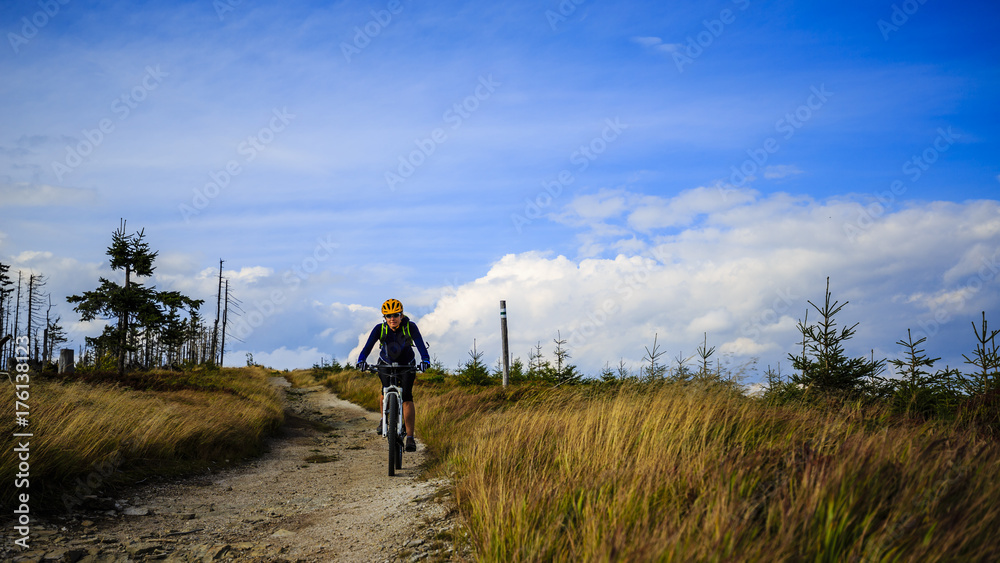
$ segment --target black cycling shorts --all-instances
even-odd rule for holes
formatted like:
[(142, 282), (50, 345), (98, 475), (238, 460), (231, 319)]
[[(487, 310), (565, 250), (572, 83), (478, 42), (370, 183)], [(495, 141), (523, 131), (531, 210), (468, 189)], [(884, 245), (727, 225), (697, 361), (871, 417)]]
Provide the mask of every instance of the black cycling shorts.
[[(403, 402), (408, 402), (413, 401), (412, 390), (414, 382), (416, 378), (416, 369), (415, 368), (408, 370), (401, 374), (399, 381), (402, 392), (402, 398)], [(383, 389), (386, 385), (387, 381), (387, 375), (380, 369), (378, 373)]]

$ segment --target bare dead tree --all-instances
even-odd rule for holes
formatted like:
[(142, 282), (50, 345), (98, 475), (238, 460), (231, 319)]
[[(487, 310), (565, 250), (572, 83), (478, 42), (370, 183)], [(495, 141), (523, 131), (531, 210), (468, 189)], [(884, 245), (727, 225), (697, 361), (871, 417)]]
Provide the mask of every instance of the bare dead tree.
[(211, 341), (211, 349), (210, 354), (211, 360), (214, 364), (217, 360), (216, 354), (217, 350), (218, 333), (220, 318), (222, 290), (222, 284), (223, 260), (220, 259), (219, 277), (217, 299), (217, 308), (213, 331)]
[(45, 294), (41, 293), (47, 281), (42, 274), (29, 274), (27, 313), (27, 333), (33, 340), (32, 347), (33, 353), (31, 353), (32, 359), (36, 363), (40, 361), (41, 351), (39, 347), (39, 340), (37, 336), (38, 328), (35, 321), (37, 315), (41, 314), (42, 301)]
[(225, 307), (223, 312), (222, 321), (221, 346), (218, 365), (221, 367), (223, 365), (225, 348), (225, 340), (228, 309), (229, 302), (228, 279), (225, 282)]

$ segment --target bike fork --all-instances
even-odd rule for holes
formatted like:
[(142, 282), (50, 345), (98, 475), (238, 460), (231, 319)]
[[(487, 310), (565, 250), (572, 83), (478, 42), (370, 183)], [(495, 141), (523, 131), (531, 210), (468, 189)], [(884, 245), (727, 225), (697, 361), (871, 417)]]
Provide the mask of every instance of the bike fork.
[[(397, 429), (397, 435), (401, 437), (401, 439), (405, 440), (406, 432), (403, 410), (401, 394), (395, 393), (397, 397), (398, 422)], [(387, 412), (389, 400), (389, 393), (383, 394), (382, 411), (382, 436), (387, 436), (388, 430), (388, 417)]]

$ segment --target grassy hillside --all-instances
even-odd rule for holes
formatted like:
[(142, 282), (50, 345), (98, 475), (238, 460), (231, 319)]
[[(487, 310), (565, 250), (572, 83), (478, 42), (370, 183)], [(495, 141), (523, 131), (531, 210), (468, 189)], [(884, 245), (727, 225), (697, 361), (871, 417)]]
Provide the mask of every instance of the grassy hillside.
[[(432, 471), (453, 476), (460, 509), (480, 561), (632, 561), (639, 560), (988, 561), (1000, 559), (1000, 548), (993, 538), (1000, 514), (992, 500), (999, 492), (1000, 449), (990, 428), (937, 419), (921, 422), (895, 415), (885, 409), (838, 402), (777, 406), (715, 386), (688, 384), (458, 386), (450, 376), (417, 384), (418, 435), (437, 457)], [(73, 508), (87, 495), (142, 475), (195, 469), (258, 453), (262, 438), (282, 421), (280, 398), (261, 367), (180, 373), (156, 372), (124, 380), (93, 375), (69, 383), (33, 378), (30, 402), (30, 471), (32, 510)], [(334, 374), (317, 370), (289, 375), (297, 385), (324, 383), (343, 397), (378, 410), (377, 378), (350, 370)], [(17, 473), (13, 424), (0, 440), (6, 455), (0, 461), (0, 478), (10, 485)], [(8, 419), (13, 421), (13, 386), (1, 393)], [(16, 489), (6, 485), (2, 501), (9, 507)]]
[[(876, 409), (848, 405), (777, 407), (730, 392), (688, 385), (591, 386), (553, 389), (549, 387), (475, 388), (438, 385), (417, 385), (418, 435), (440, 458), (440, 470), (454, 473), (457, 499), (479, 556), (482, 561), (791, 560), (833, 561), (1000, 560), (1000, 547), (993, 535), (1000, 524), (1000, 509), (993, 500), (999, 493), (1000, 450), (993, 438), (941, 422), (912, 422)], [(368, 408), (378, 408), (370, 396), (378, 390), (372, 377), (346, 371), (328, 378), (327, 383), (346, 398), (361, 392)]]
[[(96, 494), (109, 485), (153, 473), (189, 471), (210, 464), (236, 460), (260, 451), (263, 437), (281, 423), (283, 414), (279, 393), (268, 383), (265, 369), (257, 367), (176, 373), (168, 371), (134, 374), (124, 381), (112, 375), (84, 374), (69, 383), (35, 377), (31, 378), (29, 428), (17, 429), (0, 434), (0, 448), (6, 453), (0, 460), (0, 478), (4, 481), (2, 504), (10, 507), (15, 493), (30, 493), (32, 509), (66, 510), (76, 507), (85, 495)], [(26, 430), (34, 434), (30, 441), (30, 487), (13, 489), (18, 461), (12, 453), (17, 444), (12, 433)], [(6, 419), (13, 428), (15, 399), (13, 385), (4, 385), (0, 395)]]

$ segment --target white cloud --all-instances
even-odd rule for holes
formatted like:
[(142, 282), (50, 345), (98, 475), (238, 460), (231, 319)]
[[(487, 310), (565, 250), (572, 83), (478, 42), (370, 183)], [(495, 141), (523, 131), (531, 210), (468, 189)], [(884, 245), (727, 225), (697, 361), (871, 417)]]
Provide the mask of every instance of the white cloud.
[[(264, 278), (271, 276), (274, 272), (272, 268), (257, 266), (242, 267), (238, 270), (226, 270), (224, 267), (222, 272), (223, 278), (239, 282), (245, 285), (252, 285)], [(199, 279), (211, 279), (218, 280), (219, 272), (219, 268), (207, 268), (200, 271), (198, 275)]]
[(41, 260), (51, 259), (53, 257), (53, 253), (49, 251), (24, 251), (13, 257), (14, 258), (15, 263), (28, 264)]
[(756, 356), (775, 349), (774, 345), (763, 344), (750, 338), (744, 337), (739, 337), (724, 343), (718, 351), (722, 354), (731, 354), (743, 357), (752, 356)]
[(723, 308), (710, 311), (692, 320), (688, 326), (688, 331), (693, 333), (704, 332), (710, 332), (714, 333), (725, 329), (733, 324), (735, 320), (728, 309)]
[[(956, 263), (943, 273), (943, 278), (946, 282), (954, 284), (966, 278), (977, 276), (985, 280), (996, 276), (1000, 271), (1000, 261), (996, 255), (996, 248), (980, 242), (965, 249), (955, 249)], [(980, 227), (971, 229), (983, 238), (988, 239), (995, 235), (991, 229)]]
[(602, 190), (595, 194), (588, 194), (577, 196), (566, 206), (567, 216), (572, 216), (584, 221), (603, 220), (619, 216), (627, 209), (626, 192), (620, 189), (614, 190)]
[(61, 187), (44, 184), (14, 183), (0, 183), (0, 206), (55, 206), (84, 205), (96, 203), (98, 199), (97, 190), (88, 189)]
[(263, 278), (271, 276), (274, 272), (272, 268), (257, 266), (251, 267), (244, 267), (234, 271), (224, 272), (224, 276), (228, 279), (247, 285), (253, 285)]
[(650, 37), (639, 36), (631, 38), (635, 42), (646, 47), (653, 47), (662, 43), (662, 40), (658, 37)]
[(754, 192), (727, 188), (721, 184), (713, 187), (701, 187), (685, 191), (675, 197), (667, 199), (656, 196), (641, 196), (635, 203), (634, 210), (629, 214), (628, 221), (629, 225), (640, 232), (648, 232), (658, 229), (688, 226), (700, 215), (719, 212), (743, 205), (753, 200)]
[(780, 179), (791, 176), (801, 174), (804, 172), (794, 165), (770, 165), (765, 167), (763, 171), (765, 179)]
[(660, 229), (689, 226), (700, 216), (740, 207), (755, 201), (757, 193), (752, 190), (732, 188), (723, 184), (707, 187), (701, 187), (685, 191), (673, 197), (669, 198), (639, 194), (620, 188), (611, 190), (605, 189), (596, 193), (577, 196), (558, 213), (553, 215), (554, 220), (571, 226), (588, 228), (591, 234), (601, 237), (624, 236), (633, 237), (636, 231), (647, 233)]
[[(339, 348), (349, 344), (355, 346), (360, 345), (367, 337), (373, 325), (381, 321), (381, 314), (378, 308), (338, 303), (334, 303), (327, 306), (322, 306), (322, 315), (330, 321), (331, 326), (320, 333), (320, 338), (335, 345)], [(351, 355), (355, 360), (357, 355)]]
[(662, 39), (658, 37), (644, 36), (638, 36), (631, 38), (634, 42), (652, 51), (664, 53), (673, 53), (684, 47), (683, 44), (677, 43), (664, 43)]

